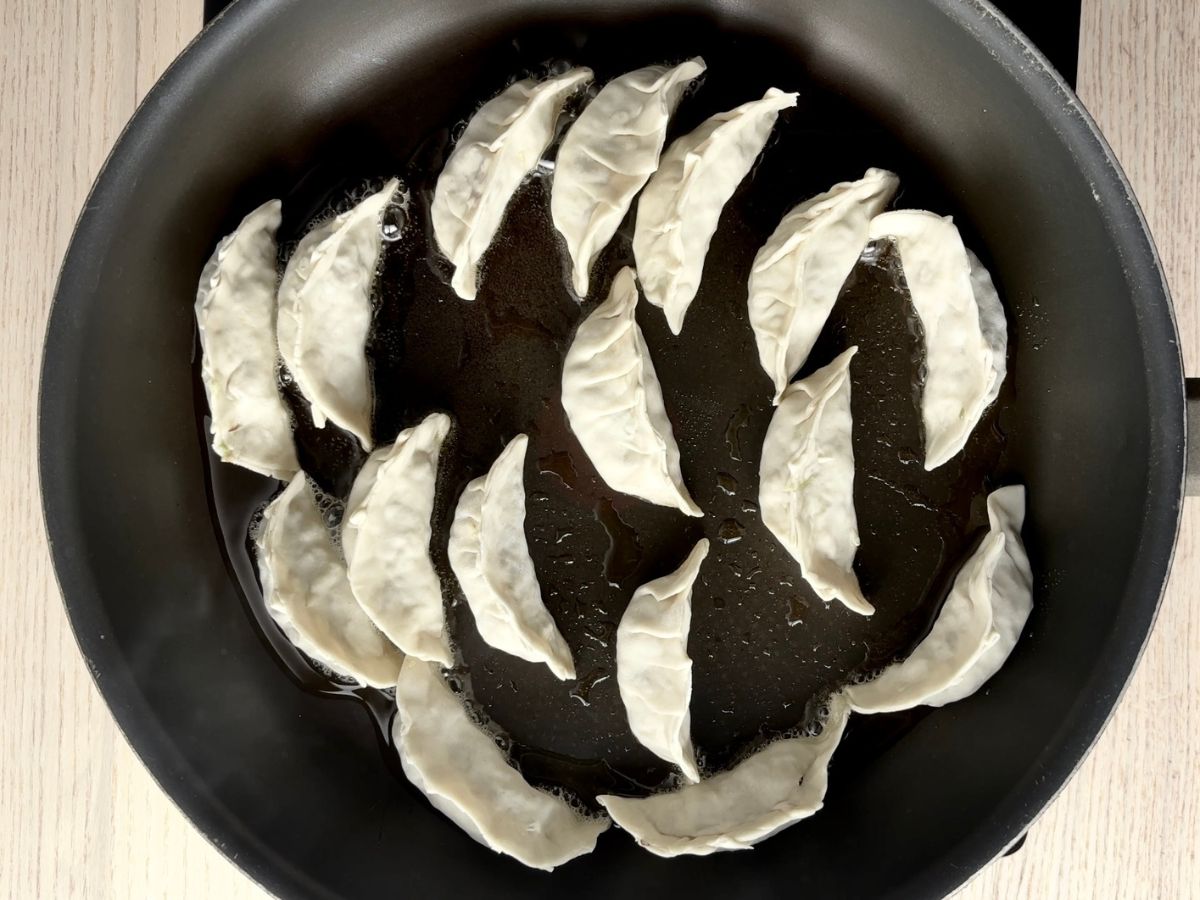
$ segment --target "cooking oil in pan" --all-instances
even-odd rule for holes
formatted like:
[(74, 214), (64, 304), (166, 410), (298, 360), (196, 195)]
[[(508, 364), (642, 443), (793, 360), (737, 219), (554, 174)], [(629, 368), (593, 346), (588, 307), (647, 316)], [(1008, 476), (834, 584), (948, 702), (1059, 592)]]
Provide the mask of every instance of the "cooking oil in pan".
[(602, 498), (596, 502), (594, 514), (603, 527), (608, 541), (608, 547), (604, 556), (604, 575), (611, 586), (618, 587), (636, 570), (642, 555), (641, 548), (636, 531), (628, 525), (616, 510), (610, 499)]
[[(600, 478), (568, 427), (559, 396), (562, 360), (577, 324), (603, 298), (617, 269), (633, 262), (628, 221), (594, 265), (590, 297), (581, 305), (572, 295), (561, 245), (548, 215), (551, 165), (540, 166), (519, 190), (483, 266), (477, 300), (463, 303), (449, 288), (450, 267), (432, 243), (428, 204), (450, 132), (433, 135), (402, 173), (409, 182), (405, 202), (388, 212), (375, 325), (368, 348), (376, 390), (375, 439), (384, 443), (434, 409), (451, 413), (455, 427), (443, 453), (431, 550), (448, 598), (448, 622), (460, 662), (453, 677), (483, 721), (495, 724), (514, 760), (534, 783), (559, 786), (589, 802), (599, 792), (636, 794), (674, 783), (670, 769), (632, 739), (616, 688), (615, 628), (636, 586), (675, 569), (701, 536), (713, 545), (695, 586), (689, 652), (693, 659), (692, 735), (710, 770), (720, 769), (758, 743), (811, 722), (821, 697), (906, 652), (926, 632), (957, 566), (979, 535), (978, 499), (1003, 467), (1005, 436), (995, 424), (1012, 400), (1007, 389), (976, 430), (964, 453), (934, 472), (924, 472), (919, 406), (922, 346), (896, 255), (888, 243), (872, 245), (854, 270), (800, 378), (855, 343), (860, 349), (851, 366), (857, 509), (861, 545), (854, 568), (877, 613), (868, 619), (816, 598), (789, 555), (762, 524), (757, 505), (759, 450), (773, 410), (771, 381), (761, 370), (746, 311), (746, 281), (752, 257), (790, 206), (875, 164), (894, 168), (906, 183), (905, 203), (953, 212), (953, 203), (910, 175), (920, 167), (868, 123), (858, 121), (836, 140), (814, 140), (812, 118), (837, 99), (811, 93), (728, 206), (708, 253), (703, 280), (680, 336), (670, 335), (661, 311), (642, 302), (636, 313), (658, 373), (680, 451), (683, 476), (706, 512), (701, 520), (613, 492)], [(480, 639), (446, 560), (446, 539), (456, 500), (465, 483), (486, 471), (508, 439), (528, 433), (526, 533), (547, 606), (572, 649), (579, 680), (561, 683), (547, 669), (496, 651)], [(248, 541), (253, 520), (275, 489), (271, 482), (211, 461), (213, 507), (233, 573), (265, 641), (305, 689), (361, 698), (387, 738), (391, 698), (384, 692), (347, 688), (314, 669), (283, 637), (263, 607)], [(284, 387), (296, 419), (300, 462), (329, 497), (344, 499), (365, 456), (354, 440), (334, 428), (314, 429), (293, 384)], [(866, 764), (924, 713), (854, 720), (837, 764), (844, 770)], [(714, 81), (682, 106), (674, 134), (743, 99)], [(285, 201), (291, 240), (311, 221)], [(333, 181), (312, 213), (329, 208)]]

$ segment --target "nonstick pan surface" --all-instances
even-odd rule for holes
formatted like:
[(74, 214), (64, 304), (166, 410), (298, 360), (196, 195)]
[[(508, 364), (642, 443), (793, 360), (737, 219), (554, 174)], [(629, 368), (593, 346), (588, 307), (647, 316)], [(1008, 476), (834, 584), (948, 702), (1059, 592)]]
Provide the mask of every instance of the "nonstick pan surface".
[[(292, 896), (486, 893), (523, 896), (677, 889), (763, 897), (792, 890), (831, 896), (921, 896), (947, 892), (1018, 836), (1078, 763), (1118, 697), (1151, 623), (1173, 546), (1182, 482), (1183, 389), (1172, 315), (1153, 250), (1127, 187), (1081, 109), (1035, 54), (986, 8), (954, 3), (336, 3), (259, 1), (235, 6), (198, 40), (147, 99), (100, 177), (67, 257), (48, 336), (42, 387), (42, 480), (56, 565), (79, 642), (116, 717), (162, 785), (216, 843), (268, 887)], [(1031, 490), (1026, 538), (1038, 577), (1035, 613), (1011, 663), (978, 697), (933, 713), (855, 719), (835, 762), (825, 811), (748, 853), (663, 862), (640, 851), (619, 831), (604, 836), (595, 854), (546, 877), (476, 847), (400, 778), (382, 735), (387, 702), (333, 689), (265, 629), (244, 530), (272, 484), (209, 459), (194, 368), (191, 305), (198, 273), (215, 240), (262, 199), (283, 196), (286, 240), (375, 178), (404, 176), (416, 199), (407, 236), (388, 251), (372, 348), (378, 397), (375, 437), (385, 441), (431, 408), (452, 410), (457, 424), (443, 496), (484, 470), (506, 438), (529, 431), (530, 542), (548, 597), (584, 677), (573, 686), (483, 646), (461, 606), (451, 610), (475, 698), (508, 733), (526, 774), (580, 790), (641, 791), (667, 774), (626, 733), (612, 673), (612, 628), (635, 585), (672, 568), (701, 533), (718, 546), (694, 605), (695, 737), (713, 766), (810, 714), (808, 699), (912, 646), (936, 610), (937, 595), (979, 533), (980, 499), (990, 487), (1019, 480)], [(511, 77), (564, 62), (593, 66), (600, 81), (633, 67), (699, 54), (710, 64), (704, 84), (681, 106), (674, 133), (775, 85), (802, 93), (753, 175), (728, 207), (682, 338), (671, 340), (656, 309), (639, 312), (669, 401), (689, 483), (708, 515), (700, 522), (607, 493), (565, 426), (556, 391), (561, 356), (582, 311), (567, 295), (543, 177), (531, 180), (510, 212), (474, 306), (455, 302), (423, 227), (423, 202), (456, 125)], [(900, 204), (951, 213), (995, 275), (1011, 319), (1010, 381), (959, 463), (924, 474), (912, 380), (917, 352), (894, 259), (885, 248), (854, 272), (812, 364), (858, 342), (854, 391), (861, 579), (881, 612), (868, 621), (814, 599), (757, 521), (755, 468), (771, 399), (744, 316), (745, 278), (753, 253), (789, 206), (874, 164), (902, 175)], [(352, 447), (301, 425), (301, 459), (324, 489), (343, 495), (358, 463)], [(629, 253), (621, 236), (605, 256), (585, 315)]]

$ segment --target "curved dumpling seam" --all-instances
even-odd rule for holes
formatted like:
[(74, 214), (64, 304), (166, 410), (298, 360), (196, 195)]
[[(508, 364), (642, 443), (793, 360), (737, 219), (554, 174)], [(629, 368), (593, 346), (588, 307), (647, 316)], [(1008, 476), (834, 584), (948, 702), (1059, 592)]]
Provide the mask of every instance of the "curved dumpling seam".
[(698, 57), (676, 66), (648, 66), (622, 75), (606, 84), (582, 112), (565, 136), (556, 158), (551, 199), (552, 220), (567, 245), (573, 288), (581, 299), (588, 294), (589, 272), (596, 258), (612, 238), (636, 196), (658, 166), (669, 122), (687, 86), (705, 70), (704, 60)]
[(527, 174), (534, 168), (554, 137), (557, 120), (569, 95), (592, 79), (591, 69), (579, 68), (539, 81), (531, 78), (518, 81), (484, 104), (469, 122), (463, 134), (447, 160), (437, 182), (430, 211), (436, 244), (455, 266), (451, 286), (462, 299), (472, 300), (476, 297), (479, 264), (499, 228), (511, 198)]
[(394, 684), (403, 656), (370, 621), (353, 595), (345, 567), (327, 529), (304, 471), (299, 471), (284, 491), (268, 505), (255, 543), (264, 598), (269, 613), (291, 642), (318, 662), (340, 674), (372, 687), (386, 688)]
[(692, 132), (674, 141), (664, 154), (639, 199), (633, 243), (638, 275), (648, 302), (663, 309), (672, 333), (678, 334), (701, 279), (705, 258), (724, 206), (748, 174), (767, 141), (781, 110), (796, 106), (797, 95), (770, 88), (764, 97), (711, 117)]
[(472, 720), (459, 698), (451, 691), (434, 665), (410, 657), (405, 660), (396, 685), (397, 712), (392, 727), (393, 741), (406, 776), (438, 809), (479, 843), (532, 867), (548, 871), (595, 848), (597, 836), (611, 825), (607, 818), (583, 818), (562, 798), (532, 787), (510, 763), (492, 737)]
[(632, 835), (640, 846), (659, 856), (707, 855), (717, 851), (747, 849), (821, 809), (828, 784), (828, 764), (844, 732), (849, 710), (842, 696), (836, 695), (830, 699), (830, 713), (819, 736), (779, 739), (726, 771), (674, 791), (643, 798), (625, 798), (606, 794), (597, 798), (617, 824)]
[(656, 504), (676, 508), (691, 516), (703, 516), (683, 483), (679, 453), (651, 357), (635, 317), (638, 290), (632, 268), (623, 268), (614, 279), (609, 295), (580, 325), (565, 358), (562, 379), (562, 401), (570, 426), (600, 475), (611, 488)]
[(534, 663), (545, 663), (557, 677), (565, 681), (576, 677), (570, 649), (545, 606), (524, 531), (525, 503), (523, 472), (528, 438), (522, 434), (510, 441), (486, 475), (469, 483), (461, 495), (450, 531), (448, 553), (451, 567), (458, 579), (481, 636), (489, 645)]
[(939, 707), (972, 695), (998, 672), (1013, 651), (1033, 608), (1031, 567), (1020, 536), (1025, 514), (1026, 497), (1024, 486), (1009, 486), (995, 491), (988, 497), (987, 506), (991, 531), (1004, 533), (1003, 553), (993, 573), (991, 594), (992, 626), (996, 639), (962, 675), (946, 688), (925, 698), (923, 705)]
[(342, 540), (351, 587), (364, 612), (385, 635), (405, 653), (449, 667), (454, 662), (447, 638), (441, 583), (430, 556), (431, 522), (434, 506), (440, 449), (451, 427), (450, 417), (434, 412), (417, 425), (401, 432), (393, 444), (373, 451), (353, 484), (343, 521)]
[(221, 460), (287, 482), (299, 471), (293, 440), (291, 419), (277, 383), (277, 357), (275, 327), (277, 268), (276, 233), (281, 220), (281, 202), (273, 199), (247, 214), (235, 231), (221, 240), (202, 272), (198, 286), (195, 312), (202, 350), (201, 375), (211, 414), (212, 447)]
[(854, 466), (852, 431), (850, 363), (858, 347), (850, 347), (828, 365), (786, 388), (768, 426), (760, 461), (759, 506), (763, 522), (800, 565), (802, 574), (820, 598), (827, 602), (836, 599), (853, 612), (870, 616), (875, 609), (864, 597), (852, 566), (860, 542), (853, 496)]
[(1032, 583), (1028, 561), (1019, 536), (1024, 513), (1024, 487), (1016, 486), (997, 490), (988, 499), (990, 531), (961, 569), (928, 635), (922, 640), (905, 660), (892, 664), (871, 682), (845, 688), (845, 693), (856, 713), (878, 713), (898, 711), (925, 704), (937, 707), (972, 694), (998, 670), (1012, 650), (1032, 608)]
[(641, 743), (661, 758), (678, 766), (688, 781), (698, 782), (700, 777), (691, 740), (689, 708), (692, 690), (692, 661), (686, 652), (691, 620), (691, 599), (693, 587), (709, 548), (709, 541), (701, 539), (678, 569), (667, 575), (644, 584), (636, 590), (618, 626), (616, 642), (617, 681), (632, 733)]
[(914, 309), (923, 328), (925, 344), (925, 375), (921, 401), (925, 440), (925, 469), (933, 470), (961, 452), (985, 409), (996, 397), (1005, 374), (1006, 321), (990, 277), (981, 264), (967, 253), (953, 219), (918, 210), (897, 210), (877, 215), (870, 225), (871, 239), (890, 238), (897, 248)]
[(776, 405), (791, 378), (803, 367), (835, 304), (842, 287), (867, 244), (870, 221), (883, 210), (898, 189), (899, 179), (887, 170), (871, 168), (856, 182), (842, 182), (798, 205), (786, 214), (754, 259), (748, 283), (748, 311), (763, 369), (774, 382)]
[(323, 429), (327, 420), (353, 434), (366, 451), (372, 448), (371, 424), (373, 399), (370, 368), (365, 350), (372, 319), (372, 291), (382, 249), (382, 216), (399, 188), (399, 181), (393, 178), (378, 192), (371, 195), (346, 212), (310, 231), (298, 244), (288, 264), (279, 288), (277, 330), (279, 351), (298, 388), (309, 403), (314, 425)]

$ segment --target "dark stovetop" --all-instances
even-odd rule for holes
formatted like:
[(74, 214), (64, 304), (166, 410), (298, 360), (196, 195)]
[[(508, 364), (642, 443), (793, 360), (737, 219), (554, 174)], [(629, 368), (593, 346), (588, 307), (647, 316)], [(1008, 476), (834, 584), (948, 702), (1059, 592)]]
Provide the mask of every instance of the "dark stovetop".
[[(992, 0), (995, 6), (1011, 19), (1042, 51), (1071, 85), (1075, 85), (1077, 72), (1081, 6), (1082, 0)], [(204, 0), (205, 22), (211, 20), (218, 12), (229, 4), (232, 0)], [(242, 0), (249, 3), (255, 0)]]
[(992, 0), (993, 4), (1030, 38), (1048, 58), (1073, 88), (1076, 84), (1081, 18), (1081, 0)]

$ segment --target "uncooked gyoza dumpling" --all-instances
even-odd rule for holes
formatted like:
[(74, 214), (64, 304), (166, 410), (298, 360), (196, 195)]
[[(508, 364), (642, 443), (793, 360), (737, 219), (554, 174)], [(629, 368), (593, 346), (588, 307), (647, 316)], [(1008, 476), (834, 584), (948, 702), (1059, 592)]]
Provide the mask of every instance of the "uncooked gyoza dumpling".
[(1026, 504), (1025, 487), (1011, 486), (994, 491), (988, 498), (987, 504), (990, 527), (993, 531), (1002, 531), (1005, 537), (1004, 553), (992, 575), (992, 628), (998, 637), (966, 672), (947, 688), (924, 699), (924, 705), (939, 707), (972, 695), (1000, 669), (1015, 647), (1033, 606), (1031, 569), (1021, 536)]
[(994, 491), (988, 498), (989, 533), (958, 574), (949, 595), (930, 632), (904, 661), (892, 664), (875, 680), (844, 689), (853, 710), (864, 713), (892, 712), (920, 705), (941, 706), (972, 694), (999, 670), (1013, 649), (1032, 608), (1032, 575), (1020, 535), (1025, 509), (1025, 491), (1023, 486), (1011, 486)]
[(455, 266), (451, 286), (462, 299), (472, 300), (476, 297), (478, 265), (500, 226), (510, 199), (552, 141), (558, 117), (568, 96), (593, 78), (590, 68), (578, 68), (540, 81), (530, 78), (514, 83), (488, 102), (474, 115), (445, 164), (437, 182), (431, 208), (433, 231), (439, 248)]
[(458, 579), (481, 636), (491, 646), (532, 662), (545, 663), (558, 678), (565, 680), (576, 677), (571, 652), (545, 606), (524, 531), (525, 501), (523, 474), (528, 438), (522, 434), (513, 439), (499, 456), (487, 474), (468, 483), (459, 501), (449, 536), (448, 554), (451, 567)]
[(431, 526), (440, 450), (451, 424), (448, 416), (434, 412), (416, 426), (402, 431), (391, 446), (377, 448), (369, 457), (355, 481), (347, 503), (341, 536), (351, 587), (360, 605), (377, 627), (404, 653), (449, 667), (453, 661), (447, 638), (441, 584), (430, 556)]
[(611, 825), (607, 818), (583, 818), (564, 799), (533, 787), (509, 763), (491, 735), (474, 722), (433, 664), (410, 657), (405, 660), (396, 685), (397, 712), (392, 727), (393, 741), (406, 776), (439, 810), (477, 841), (497, 852), (511, 856), (528, 866), (548, 871), (594, 849), (597, 836)]
[(798, 95), (770, 88), (763, 98), (711, 117), (692, 132), (674, 141), (661, 158), (660, 164), (639, 200), (633, 244), (638, 276), (647, 300), (663, 309), (672, 332), (678, 334), (700, 282), (707, 252), (723, 208), (750, 170), (765, 145), (780, 111), (795, 106)]
[(314, 424), (323, 428), (327, 420), (355, 435), (365, 450), (372, 447), (371, 423), (373, 400), (370, 371), (365, 348), (372, 317), (371, 294), (382, 247), (382, 217), (400, 184), (394, 179), (351, 209), (312, 230), (297, 245), (279, 287), (277, 334), (280, 354), (310, 407)]
[(681, 476), (679, 451), (665, 409), (661, 388), (641, 331), (636, 321), (637, 287), (633, 270), (626, 267), (615, 276), (609, 295), (579, 327), (565, 359), (562, 378), (562, 402), (571, 427), (601, 477), (613, 489), (659, 505), (674, 507), (694, 517), (703, 515), (690, 496)]
[(1007, 320), (998, 293), (990, 274), (973, 251), (967, 250), (971, 276), (972, 291), (978, 307), (981, 334), (992, 352), (992, 364), (993, 374), (991, 387), (984, 397), (982, 405), (985, 411), (997, 397), (1007, 372)]
[(690, 704), (692, 688), (692, 661), (686, 652), (691, 620), (691, 598), (693, 586), (709, 548), (708, 540), (701, 539), (684, 562), (676, 571), (643, 585), (636, 590), (619, 624), (616, 641), (617, 682), (632, 732), (641, 743), (661, 758), (678, 766), (689, 781), (700, 781), (690, 734)]
[(822, 601), (838, 600), (854, 612), (870, 616), (875, 608), (864, 598), (852, 565), (860, 542), (853, 500), (854, 465), (852, 435), (850, 362), (858, 347), (850, 347), (827, 366), (786, 388), (767, 428), (760, 463), (759, 503), (763, 522), (800, 565), (802, 573)]
[(556, 158), (551, 201), (552, 222), (566, 240), (575, 291), (581, 298), (587, 296), (590, 269), (597, 255), (604, 249), (623, 220), (633, 200), (657, 167), (669, 121), (688, 84), (706, 69), (703, 60), (698, 57), (674, 67), (651, 66), (632, 71), (609, 82), (586, 107), (566, 135)]
[(246, 216), (235, 231), (220, 242), (200, 276), (195, 310), (202, 351), (201, 375), (210, 409), (213, 449), (222, 460), (286, 482), (299, 470), (293, 441), (291, 420), (278, 389), (276, 371), (275, 311), (277, 246), (275, 237), (281, 218), (279, 200), (269, 201)]
[(900, 210), (879, 214), (870, 225), (871, 239), (890, 238), (898, 250), (911, 299), (924, 333), (926, 358), (922, 402), (922, 413), (925, 435), (925, 469), (935, 469), (961, 451), (980, 417), (997, 395), (1005, 373), (1006, 327), (1003, 312), (987, 271), (970, 257), (952, 220), (925, 211)]
[(306, 654), (336, 672), (373, 687), (388, 688), (395, 682), (403, 656), (369, 619), (354, 597), (344, 564), (330, 536), (304, 472), (300, 471), (286, 488), (266, 509), (256, 543), (261, 582), (266, 606), (275, 622), (293, 643)]
[(833, 308), (842, 287), (866, 245), (870, 222), (888, 204), (899, 184), (898, 178), (888, 171), (872, 168), (858, 181), (841, 183), (797, 206), (786, 215), (753, 260), (748, 286), (748, 309), (763, 369), (774, 380), (776, 404), (790, 379), (803, 367)]
[(597, 798), (618, 825), (632, 835), (639, 845), (660, 856), (707, 855), (716, 851), (745, 849), (820, 810), (828, 784), (828, 763), (841, 738), (848, 716), (848, 706), (837, 694), (830, 700), (830, 713), (819, 736), (777, 740), (727, 771), (674, 791), (639, 799), (604, 795)]

